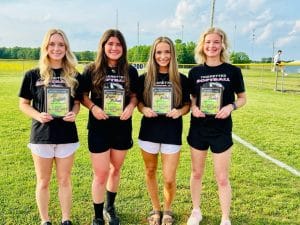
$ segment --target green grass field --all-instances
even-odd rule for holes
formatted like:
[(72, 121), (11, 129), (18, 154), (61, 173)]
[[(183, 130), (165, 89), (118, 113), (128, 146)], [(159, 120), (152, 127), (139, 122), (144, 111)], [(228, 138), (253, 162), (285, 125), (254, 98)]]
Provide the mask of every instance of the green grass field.
[[(0, 163), (1, 167), (0, 178), (0, 224), (10, 225), (17, 224), (31, 225), (40, 223), (38, 212), (35, 201), (35, 174), (30, 152), (26, 146), (29, 139), (31, 120), (18, 110), (18, 93), (24, 71), (35, 66), (37, 62), (17, 61), (0, 61), (0, 94), (1, 104), (0, 113), (1, 117), (0, 134)], [(271, 156), (300, 171), (300, 74), (292, 74), (284, 78), (286, 83), (291, 83), (290, 89), (295, 91), (274, 91), (275, 76), (268, 70), (251, 68), (243, 71), (247, 89), (248, 104), (243, 108), (233, 112), (234, 126), (234, 133)], [(231, 170), (231, 182), (233, 190), (232, 213), (231, 211), (232, 224), (239, 225), (300, 225), (300, 177), (290, 173), (258, 155), (239, 143), (235, 142)], [(151, 208), (144, 181), (143, 164), (139, 149), (136, 143), (141, 117), (136, 111), (133, 117), (133, 137), (135, 142), (134, 146), (128, 153), (122, 173), (121, 183), (116, 205), (123, 225), (142, 225), (147, 224), (146, 217)], [(76, 159), (73, 171), (73, 198), (72, 219), (75, 225), (83, 225), (90, 224), (93, 214), (91, 195), (91, 184), (92, 176), (90, 160), (87, 145), (87, 111), (83, 106), (77, 119), (77, 123), (81, 146), (76, 154)], [(190, 161), (189, 147), (186, 142), (186, 137), (189, 125), (189, 114), (184, 119), (183, 147), (177, 177), (178, 189), (173, 209), (175, 214), (176, 225), (186, 224), (191, 208), (191, 202), (189, 189)], [(201, 209), (204, 216), (202, 224), (213, 225), (219, 225), (220, 212), (215, 181), (213, 175), (211, 155), (209, 155), (206, 168)], [(51, 188), (51, 195), (50, 214), (55, 225), (61, 220), (54, 170)]]

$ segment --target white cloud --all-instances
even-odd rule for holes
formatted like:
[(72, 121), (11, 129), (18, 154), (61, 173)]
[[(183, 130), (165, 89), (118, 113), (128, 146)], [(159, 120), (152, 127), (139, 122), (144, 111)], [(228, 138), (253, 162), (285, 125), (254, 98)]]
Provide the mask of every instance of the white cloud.
[(284, 36), (286, 37), (279, 38), (276, 43), (276, 46), (279, 48), (281, 48), (288, 45), (292, 42), (296, 40), (296, 37), (294, 36)]
[[(1, 46), (39, 46), (44, 33), (51, 27), (59, 27), (66, 32), (74, 50), (94, 50), (103, 31), (116, 25), (116, 10), (118, 9), (119, 18), (118, 27), (124, 34), (129, 46), (136, 45), (138, 39), (137, 34), (137, 21), (140, 26), (139, 43), (149, 45), (157, 36), (166, 35), (173, 39), (181, 38), (185, 41), (197, 41), (200, 33), (210, 25), (211, 1), (197, 0), (133, 0), (129, 1), (119, 0), (104, 1), (94, 0), (89, 1), (83, 0), (45, 0), (41, 1), (31, 0), (15, 0), (5, 1), (1, 0), (0, 13), (0, 25), (1, 29), (0, 38)], [(299, 14), (298, 12), (300, 1), (290, 0), (281, 1), (265, 0), (217, 0), (215, 6), (214, 25), (224, 29), (228, 34), (230, 41), (234, 43), (234, 50), (241, 51), (251, 54), (253, 44), (255, 44), (254, 57), (267, 56), (272, 50), (272, 43), (283, 46), (285, 51), (289, 52), (289, 56), (293, 58), (299, 58), (300, 26)]]
[(293, 28), (291, 32), (289, 32), (289, 35), (296, 35), (300, 33), (300, 20), (297, 20), (297, 22), (296, 20)]
[(267, 25), (262, 28), (264, 29), (260, 29), (260, 32), (256, 35), (255, 40), (256, 43), (264, 43), (262, 42), (266, 41), (270, 40), (271, 34), (272, 36), (272, 30), (273, 32), (272, 28), (273, 28), (272, 24), (267, 24)]
[(171, 28), (178, 29), (187, 24), (192, 27), (195, 23), (199, 22), (199, 18), (198, 14), (201, 10), (200, 9), (202, 1), (196, 0), (198, 1), (192, 0), (180, 0), (176, 8), (175, 14), (174, 17), (164, 19), (159, 25), (163, 28)]
[(243, 12), (249, 12), (249, 11), (253, 13), (257, 12), (259, 9), (263, 8), (262, 6), (264, 5), (265, 1), (266, 0), (227, 0), (226, 5), (230, 11), (238, 11), (242, 13)]

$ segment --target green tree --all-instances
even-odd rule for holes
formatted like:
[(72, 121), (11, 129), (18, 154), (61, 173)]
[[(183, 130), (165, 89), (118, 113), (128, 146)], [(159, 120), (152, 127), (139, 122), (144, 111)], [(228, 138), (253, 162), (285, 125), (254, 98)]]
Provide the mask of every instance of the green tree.
[(243, 64), (250, 63), (251, 61), (249, 57), (246, 53), (242, 52), (232, 52), (230, 55), (230, 61), (235, 64)]
[(176, 39), (175, 41), (175, 45), (177, 57), (177, 60), (179, 64), (193, 64), (194, 62), (194, 49), (196, 45), (192, 42), (184, 43), (179, 39)]
[(135, 46), (129, 49), (128, 50), (127, 54), (128, 56), (128, 60), (131, 62), (147, 62), (151, 46), (143, 45), (139, 46)]
[(272, 61), (272, 57), (265, 57), (267, 58), (263, 58), (262, 57), (261, 62), (266, 63), (271, 63)]

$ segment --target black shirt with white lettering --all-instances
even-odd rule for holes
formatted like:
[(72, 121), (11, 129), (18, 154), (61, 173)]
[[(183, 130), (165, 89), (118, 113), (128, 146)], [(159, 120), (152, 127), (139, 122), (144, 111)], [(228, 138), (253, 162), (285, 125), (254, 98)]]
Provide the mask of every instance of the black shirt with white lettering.
[[(191, 69), (188, 76), (191, 88), (191, 94), (196, 97), (196, 101), (199, 107), (200, 87), (204, 85), (221, 86), (223, 90), (222, 102), (222, 106), (225, 106), (235, 101), (235, 94), (245, 92), (245, 88), (242, 74), (240, 68), (233, 65), (226, 63), (219, 65), (220, 66), (211, 67), (205, 64), (196, 66)], [(231, 116), (225, 119), (215, 119), (214, 116), (207, 116), (204, 118), (196, 118), (191, 114), (191, 129), (195, 129), (207, 136), (214, 135), (221, 132), (231, 134), (232, 128), (232, 120)]]
[[(158, 115), (158, 117), (150, 118), (143, 116), (140, 129), (139, 135), (139, 139), (144, 141), (148, 141), (158, 143), (170, 144), (181, 145), (182, 143), (182, 116), (176, 119), (170, 118), (163, 115)], [(189, 91), (189, 87), (188, 80), (186, 76), (180, 73), (180, 80), (182, 91), (182, 100), (181, 105), (176, 108), (182, 108), (186, 104), (190, 103)], [(171, 82), (169, 81), (169, 77), (168, 73), (164, 74), (160, 73), (157, 75), (156, 84), (154, 85), (165, 86), (172, 86)], [(139, 100), (143, 102), (147, 107), (151, 107), (145, 104), (143, 98), (143, 93), (144, 87), (145, 75), (141, 75), (139, 78)]]
[[(67, 122), (60, 118), (55, 118), (51, 121), (46, 123), (42, 123), (32, 118), (32, 123), (30, 139), (30, 143), (37, 144), (58, 144), (73, 143), (78, 142), (78, 138), (76, 126), (75, 122)], [(44, 82), (41, 78), (40, 74), (40, 70), (38, 69), (29, 70), (25, 75), (19, 93), (19, 97), (32, 101), (33, 108), (40, 112), (45, 112), (45, 87)], [(63, 69), (53, 69), (53, 77), (47, 86), (66, 87), (66, 84), (64, 80), (60, 75)], [(77, 89), (75, 98), (70, 95), (70, 108), (71, 110), (74, 104), (74, 100), (76, 99), (80, 100), (81, 96), (79, 89)], [(76, 78), (80, 82), (82, 76), (78, 73)]]
[[(106, 130), (116, 129), (116, 127), (113, 128), (113, 124), (120, 124), (118, 123), (128, 124), (125, 126), (131, 126), (131, 117), (127, 120), (120, 120), (119, 117), (110, 117), (106, 120), (99, 120), (95, 118), (91, 112), (89, 112), (88, 129), (99, 130), (105, 131)], [(92, 72), (89, 65), (87, 66), (82, 74), (84, 82), (83, 89), (84, 93), (90, 93), (90, 97), (93, 103), (103, 109), (103, 96), (98, 97), (97, 93), (93, 92), (92, 76)], [(103, 88), (116, 89), (125, 89), (125, 80), (124, 75), (118, 73), (117, 69), (113, 68), (107, 68), (106, 72), (107, 72)], [(137, 88), (138, 72), (134, 67), (130, 65), (128, 73), (129, 75), (129, 93), (125, 93), (125, 100), (124, 109), (130, 102), (130, 95), (137, 93)]]

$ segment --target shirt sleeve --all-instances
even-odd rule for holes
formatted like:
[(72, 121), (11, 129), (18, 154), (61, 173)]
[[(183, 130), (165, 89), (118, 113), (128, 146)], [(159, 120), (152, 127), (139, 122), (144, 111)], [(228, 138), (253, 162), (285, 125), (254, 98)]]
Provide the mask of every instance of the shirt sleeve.
[(240, 93), (245, 92), (245, 87), (243, 78), (242, 73), (240, 68), (236, 67), (236, 70), (234, 78), (233, 87), (235, 93)]
[(92, 82), (91, 78), (91, 74), (89, 66), (87, 66), (82, 73), (81, 78), (80, 86), (81, 86), (80, 88), (83, 94), (84, 93), (89, 93), (91, 90)]
[(137, 95), (139, 102), (143, 102), (144, 104), (143, 94), (144, 88), (144, 84), (145, 76), (144, 74), (138, 77), (138, 88)]
[(194, 76), (194, 71), (195, 69), (193, 68), (189, 71), (188, 76), (188, 82), (190, 94), (194, 96), (196, 95), (196, 86)]
[(27, 71), (25, 75), (21, 84), (20, 90), (19, 93), (19, 97), (26, 99), (31, 100), (33, 99), (33, 95), (31, 90), (32, 84), (33, 86), (32, 82), (31, 71)]
[(138, 73), (135, 67), (131, 66), (129, 66), (129, 71), (130, 85), (130, 89), (131, 93), (137, 93), (138, 91)]
[(180, 74), (181, 78), (182, 94), (182, 103), (183, 105), (191, 103), (190, 102), (190, 88), (189, 81), (187, 77), (185, 75), (181, 74), (181, 76)]
[(76, 77), (76, 78), (78, 82), (78, 86), (76, 90), (75, 99), (78, 100), (82, 100), (83, 96), (83, 77), (79, 72)]

